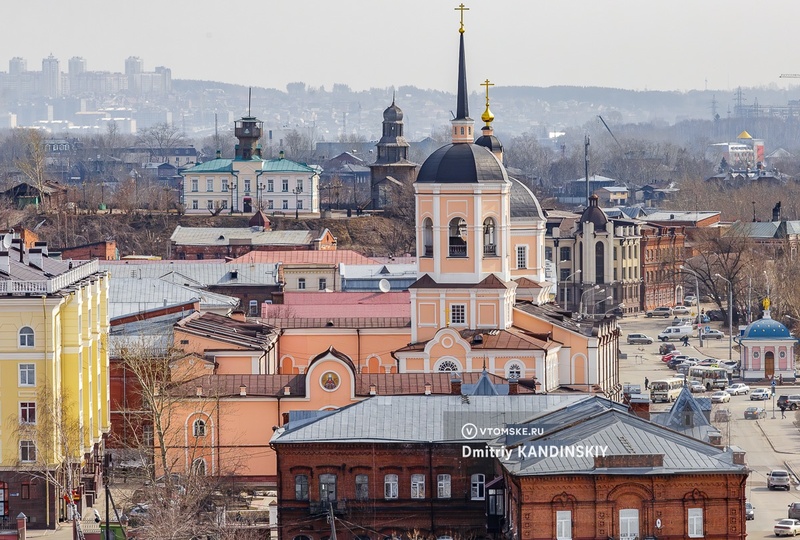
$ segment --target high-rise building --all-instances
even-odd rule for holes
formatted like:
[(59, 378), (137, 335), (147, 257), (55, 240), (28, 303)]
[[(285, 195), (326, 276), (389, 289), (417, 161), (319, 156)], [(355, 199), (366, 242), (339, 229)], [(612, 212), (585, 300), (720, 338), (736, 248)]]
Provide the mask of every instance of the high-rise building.
[(41, 88), (41, 92), (45, 97), (54, 98), (61, 96), (61, 82), (60, 61), (51, 54), (46, 58), (42, 60)]
[(86, 60), (81, 57), (73, 57), (69, 59), (68, 68), (68, 72), (70, 76), (73, 76), (85, 73), (87, 71), (87, 67)]
[(18, 75), (27, 71), (27, 61), (20, 57), (13, 57), (9, 62), (9, 75)]

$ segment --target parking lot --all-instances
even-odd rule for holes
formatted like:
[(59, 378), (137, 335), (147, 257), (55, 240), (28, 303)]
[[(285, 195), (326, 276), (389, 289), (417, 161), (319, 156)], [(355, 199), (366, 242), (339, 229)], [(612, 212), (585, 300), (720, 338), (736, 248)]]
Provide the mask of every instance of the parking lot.
[[(712, 422), (723, 432), (723, 443), (738, 446), (746, 451), (748, 465), (752, 469), (747, 486), (747, 498), (755, 507), (755, 519), (748, 522), (747, 533), (750, 538), (775, 538), (772, 527), (780, 519), (786, 518), (789, 504), (800, 501), (797, 475), (800, 471), (800, 411), (787, 411), (783, 419), (776, 399), (752, 402), (749, 395), (731, 396), (730, 402), (712, 405)], [(658, 351), (660, 343), (656, 335), (672, 323), (672, 318), (650, 318), (640, 315), (620, 319), (621, 343), (620, 377), (623, 383), (640, 384), (644, 391), (644, 379), (651, 381), (673, 376), (676, 372), (667, 368)], [(694, 331), (688, 347), (683, 347), (679, 341), (674, 343), (677, 349), (691, 357), (739, 360), (736, 345), (730, 350), (726, 323), (709, 322), (709, 328), (724, 331), (724, 338), (704, 341), (701, 348)], [(787, 469), (794, 479), (789, 491), (769, 491), (766, 486), (766, 475), (773, 468)], [(626, 338), (629, 333), (641, 333), (654, 338), (654, 343), (628, 345)], [(744, 419), (744, 410), (751, 406), (764, 407), (764, 419)], [(800, 387), (782, 385), (776, 387), (776, 395), (800, 394)], [(668, 408), (669, 404), (650, 405), (654, 411)], [(717, 415), (716, 411), (726, 409), (730, 414)], [(723, 416), (729, 416), (730, 421), (715, 421)], [(751, 391), (760, 385), (749, 384)], [(710, 395), (706, 392), (694, 394), (698, 396)], [(769, 389), (768, 384), (760, 387)]]

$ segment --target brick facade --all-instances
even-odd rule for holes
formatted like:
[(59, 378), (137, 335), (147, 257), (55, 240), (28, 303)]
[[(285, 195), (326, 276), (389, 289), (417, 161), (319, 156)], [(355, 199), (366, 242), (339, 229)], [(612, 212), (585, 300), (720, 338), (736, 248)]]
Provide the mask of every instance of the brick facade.
[(672, 306), (676, 301), (675, 296), (676, 286), (691, 283), (684, 291), (684, 296), (690, 291), (694, 294), (694, 277), (689, 275), (682, 277), (680, 268), (685, 259), (685, 241), (686, 237), (684, 227), (653, 225), (644, 225), (641, 230), (642, 234), (641, 245), (641, 275), (643, 279), (642, 310), (647, 311), (663, 305)]
[(120, 258), (117, 249), (116, 242), (112, 240), (110, 241), (104, 241), (73, 247), (67, 247), (60, 250), (62, 259), (89, 260), (95, 259), (104, 260), (116, 260)]

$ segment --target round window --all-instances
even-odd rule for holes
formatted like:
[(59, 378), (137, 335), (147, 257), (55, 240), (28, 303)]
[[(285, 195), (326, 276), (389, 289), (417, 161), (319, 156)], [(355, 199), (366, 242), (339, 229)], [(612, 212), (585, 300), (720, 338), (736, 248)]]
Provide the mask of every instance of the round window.
[(779, 354), (780, 358), (784, 358), (786, 357), (786, 353), (785, 351), (781, 351)]
[(753, 355), (753, 358), (759, 358), (760, 355), (758, 351), (754, 351), (752, 355)]

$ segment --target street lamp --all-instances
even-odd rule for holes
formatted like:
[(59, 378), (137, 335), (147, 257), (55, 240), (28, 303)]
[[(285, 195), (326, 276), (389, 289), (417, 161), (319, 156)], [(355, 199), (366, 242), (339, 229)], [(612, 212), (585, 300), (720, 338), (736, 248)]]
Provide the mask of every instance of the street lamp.
[(595, 310), (596, 306), (607, 301), (612, 300), (613, 300), (613, 296), (610, 295), (605, 298), (604, 298), (599, 301), (593, 302), (592, 309), (592, 318), (594, 318), (595, 314)]
[(691, 269), (681, 265), (679, 270), (687, 272), (693, 275), (695, 279), (696, 289), (697, 322), (698, 326), (698, 333), (699, 345), (702, 349), (703, 344), (703, 340), (702, 321), (699, 308), (700, 304), (700, 299), (699, 286), (698, 275)]
[(582, 293), (580, 298), (579, 305), (579, 312), (578, 310), (579, 315), (583, 315), (583, 300), (584, 296), (588, 293), (592, 293), (592, 299), (595, 295), (593, 294), (605, 292), (605, 289), (601, 289), (599, 285), (595, 285)]
[(564, 303), (564, 307), (566, 308), (568, 304), (567, 299), (567, 282), (574, 276), (581, 273), (580, 269), (574, 272), (566, 277), (564, 281), (563, 298)]
[(716, 273), (715, 276), (727, 282), (728, 288), (728, 298), (729, 340), (729, 360), (733, 359), (732, 358), (732, 312), (733, 308), (732, 297), (732, 285), (731, 281), (722, 276), (718, 273)]
[(295, 196), (295, 220), (299, 219), (299, 210), (298, 205), (299, 195), (303, 192), (302, 188), (298, 187), (295, 187), (292, 192)]

